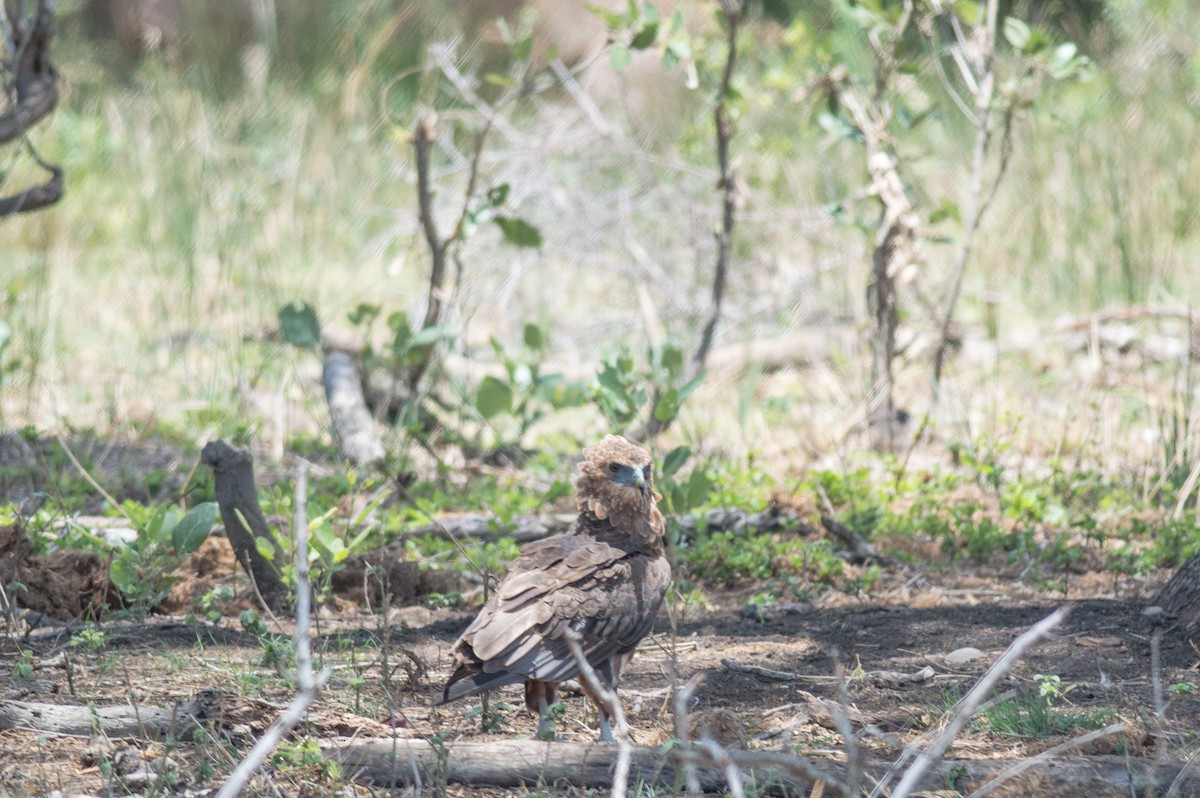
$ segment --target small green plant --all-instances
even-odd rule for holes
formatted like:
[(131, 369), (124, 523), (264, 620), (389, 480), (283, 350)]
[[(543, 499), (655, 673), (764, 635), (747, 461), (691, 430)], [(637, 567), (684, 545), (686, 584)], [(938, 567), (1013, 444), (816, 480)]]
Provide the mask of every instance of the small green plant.
[(544, 327), (530, 323), (524, 326), (521, 347), (506, 347), (494, 337), (490, 342), (493, 350), (503, 367), (503, 375), (486, 375), (473, 392), (465, 397), (467, 405), (476, 412), (493, 435), (487, 447), (494, 451), (519, 453), (521, 442), (530, 428), (551, 412), (582, 405), (589, 398), (586, 384), (566, 381), (561, 374), (543, 373), (542, 365), (547, 356), (548, 333)]
[(565, 719), (567, 708), (566, 704), (561, 701), (556, 701), (546, 709), (545, 714), (546, 725), (538, 739), (545, 741), (553, 741), (556, 737), (558, 725)]
[(1038, 695), (1045, 700), (1048, 705), (1053, 705), (1055, 701), (1063, 701), (1069, 693), (1078, 687), (1074, 684), (1063, 684), (1060, 676), (1053, 674), (1035, 674), (1034, 680), (1038, 688)]
[(342, 771), (340, 765), (331, 759), (325, 757), (317, 741), (310, 738), (295, 741), (285, 740), (279, 744), (272, 756), (271, 764), (278, 773), (306, 779), (317, 777), (336, 783), (342, 780)]
[(269, 631), (265, 623), (262, 619), (258, 612), (252, 609), (247, 609), (239, 612), (239, 623), (246, 632), (260, 638), (268, 637)]
[(94, 628), (86, 628), (72, 636), (69, 643), (70, 647), (86, 654), (95, 654), (103, 650), (107, 644), (107, 638), (105, 633), (102, 629)]
[(22, 681), (30, 679), (32, 676), (34, 668), (34, 656), (31, 650), (26, 649), (21, 651), (17, 660), (12, 667), (12, 676), (13, 680)]
[(983, 723), (995, 733), (1007, 736), (1038, 738), (1063, 735), (1079, 730), (1089, 730), (1099, 728), (1110, 722), (1114, 713), (1110, 708), (1088, 709), (1066, 708), (1067, 697), (1078, 685), (1062, 683), (1061, 677), (1051, 674), (1035, 674), (1033, 690), (1026, 686), (1019, 688), (1015, 696), (996, 702), (983, 711)]
[(225, 605), (233, 598), (234, 593), (232, 587), (225, 585), (221, 585), (207, 592), (195, 600), (194, 604), (201, 616), (211, 623), (215, 623), (223, 617)]
[(143, 613), (163, 600), (178, 577), (175, 572), (186, 557), (197, 550), (208, 536), (219, 514), (216, 503), (206, 502), (195, 506), (185, 514), (173, 504), (149, 509), (127, 504), (126, 510), (137, 523), (136, 539), (127, 545), (119, 547), (114, 553), (109, 576), (121, 593), (128, 606)]
[(486, 733), (498, 733), (507, 729), (509, 720), (513, 712), (512, 706), (502, 701), (489, 701), (485, 711), (485, 704), (468, 709), (463, 716), (468, 719), (480, 718), (482, 731)]
[(685, 356), (681, 347), (670, 342), (648, 347), (644, 366), (639, 366), (626, 348), (604, 359), (598, 374), (594, 402), (613, 429), (623, 429), (635, 423), (669, 425), (678, 415), (684, 403), (702, 382), (704, 374), (700, 373), (685, 381)]
[(1197, 683), (1188, 681), (1190, 682), (1179, 682), (1171, 684), (1167, 687), (1167, 691), (1176, 696), (1195, 695), (1198, 691)]
[(438, 608), (451, 608), (459, 606), (462, 602), (463, 598), (461, 592), (457, 591), (453, 591), (444, 594), (435, 592), (429, 594), (427, 598), (431, 607)]

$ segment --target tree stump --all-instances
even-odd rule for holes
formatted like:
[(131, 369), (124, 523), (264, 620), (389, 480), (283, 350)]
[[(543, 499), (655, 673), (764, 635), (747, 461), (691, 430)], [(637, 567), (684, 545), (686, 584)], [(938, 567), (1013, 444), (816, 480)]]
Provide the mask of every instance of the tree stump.
[(1200, 630), (1200, 553), (1194, 555), (1180, 567), (1152, 601), (1152, 605), (1161, 608), (1163, 614), (1174, 621), (1188, 639), (1196, 639)]
[(222, 440), (207, 443), (202, 451), (202, 461), (214, 470), (216, 498), (225, 530), (236, 557), (253, 581), (267, 608), (274, 612), (285, 611), (289, 592), (280, 577), (277, 568), (258, 551), (256, 539), (261, 538), (275, 542), (259, 505), (253, 471), (253, 460), (248, 452), (230, 446)]

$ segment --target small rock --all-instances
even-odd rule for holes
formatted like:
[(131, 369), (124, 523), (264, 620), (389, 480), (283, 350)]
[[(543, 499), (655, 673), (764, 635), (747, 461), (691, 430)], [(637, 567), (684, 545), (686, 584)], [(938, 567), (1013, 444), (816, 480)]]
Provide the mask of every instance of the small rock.
[(984, 656), (984, 652), (974, 647), (962, 647), (951, 652), (944, 656), (944, 661), (947, 665), (956, 666), (978, 659)]

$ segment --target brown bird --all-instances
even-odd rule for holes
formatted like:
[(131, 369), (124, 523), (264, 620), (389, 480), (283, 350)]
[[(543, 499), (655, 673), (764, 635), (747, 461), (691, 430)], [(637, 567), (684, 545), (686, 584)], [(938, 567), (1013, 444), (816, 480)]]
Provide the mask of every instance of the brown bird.
[[(670, 581), (670, 566), (664, 554), (664, 519), (656, 507), (650, 454), (619, 436), (609, 435), (596, 445), (586, 448), (575, 479), (579, 515), (569, 533), (526, 545), (482, 611), (457, 642), (454, 654), (458, 666), (444, 688), (443, 703), (524, 681), (526, 706), (539, 714), (538, 737), (548, 733), (547, 707), (554, 702), (558, 683), (581, 674), (565, 638), (569, 629), (577, 632), (585, 659), (615, 694), (621, 667), (651, 628)], [(584, 687), (600, 710), (600, 740), (611, 742), (610, 708)]]

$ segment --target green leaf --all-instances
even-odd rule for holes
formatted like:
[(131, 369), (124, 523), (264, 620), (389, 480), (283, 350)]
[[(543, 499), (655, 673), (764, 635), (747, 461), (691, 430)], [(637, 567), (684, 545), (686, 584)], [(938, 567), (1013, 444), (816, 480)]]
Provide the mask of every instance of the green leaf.
[(591, 3), (587, 3), (585, 7), (592, 13), (602, 19), (609, 28), (618, 28), (623, 26), (624, 22), (624, 18), (622, 14), (610, 11), (607, 9)]
[(951, 219), (957, 222), (961, 222), (960, 210), (957, 204), (949, 200), (942, 200), (937, 207), (932, 213), (930, 219), (930, 224), (936, 224), (947, 219)]
[(137, 579), (136, 570), (133, 564), (133, 555), (116, 557), (110, 565), (109, 576), (114, 585), (123, 593), (132, 593), (136, 585)]
[(408, 339), (408, 347), (411, 348), (421, 347), (433, 344), (443, 340), (449, 340), (454, 338), (455, 334), (453, 330), (444, 326), (430, 326), (422, 329)]
[(630, 47), (635, 50), (643, 50), (653, 46), (657, 38), (659, 27), (658, 22), (651, 22), (643, 26), (640, 31), (636, 34), (631, 42)]
[(164, 543), (171, 535), (181, 516), (180, 510), (174, 505), (157, 508), (146, 528), (146, 539), (153, 543)]
[(525, 325), (523, 332), (523, 338), (526, 346), (532, 349), (539, 350), (544, 346), (545, 340), (544, 332), (540, 326), (530, 323)]
[(489, 189), (486, 194), (486, 201), (488, 205), (494, 208), (503, 205), (506, 201), (510, 192), (510, 183), (503, 183)]
[(293, 302), (279, 310), (278, 317), (285, 340), (295, 346), (305, 348), (315, 346), (320, 343), (320, 328), (315, 309), (306, 302)]
[(524, 247), (540, 247), (543, 241), (541, 233), (532, 225), (520, 218), (497, 216), (494, 220), (501, 230), (506, 240), (513, 245)]
[(609, 52), (609, 57), (610, 63), (613, 69), (618, 72), (623, 71), (631, 65), (632, 61), (632, 55), (627, 47), (620, 45), (614, 45)]
[(185, 556), (197, 550), (209, 535), (219, 515), (218, 505), (213, 502), (205, 502), (195, 506), (176, 524), (171, 533), (173, 546), (177, 553)]
[(679, 393), (678, 389), (672, 387), (661, 396), (655, 406), (654, 411), (654, 417), (657, 421), (664, 422), (670, 422), (677, 414), (680, 406)]
[(264, 558), (270, 561), (274, 560), (276, 553), (273, 543), (267, 537), (257, 536), (255, 539), (255, 546), (258, 553)]
[(368, 324), (376, 318), (377, 318), (381, 311), (380, 305), (361, 303), (349, 314), (348, 319), (352, 325), (357, 325)]
[(476, 407), (483, 417), (489, 420), (502, 413), (508, 412), (512, 409), (513, 394), (509, 385), (494, 376), (488, 375), (481, 383), (476, 394)]
[(684, 355), (682, 350), (679, 346), (672, 344), (665, 344), (662, 350), (661, 359), (662, 366), (666, 369), (669, 376), (673, 379), (682, 372), (684, 361)]
[(665, 477), (673, 476), (684, 465), (691, 455), (690, 447), (683, 445), (670, 451), (664, 459), (662, 467), (662, 472)]
[(1003, 32), (1006, 39), (1013, 47), (1019, 50), (1025, 50), (1029, 43), (1032, 32), (1028, 24), (1018, 18), (1009, 16), (1005, 19), (1003, 27)]
[(712, 482), (707, 473), (702, 469), (696, 469), (691, 473), (686, 487), (687, 495), (687, 508), (690, 510), (703, 504), (707, 499), (712, 486)]
[(519, 61), (527, 61), (531, 56), (533, 44), (533, 37), (530, 36), (515, 43), (511, 49), (514, 58)]
[(496, 73), (486, 73), (483, 79), (487, 83), (505, 88), (511, 88), (517, 86), (517, 81), (507, 76)]

